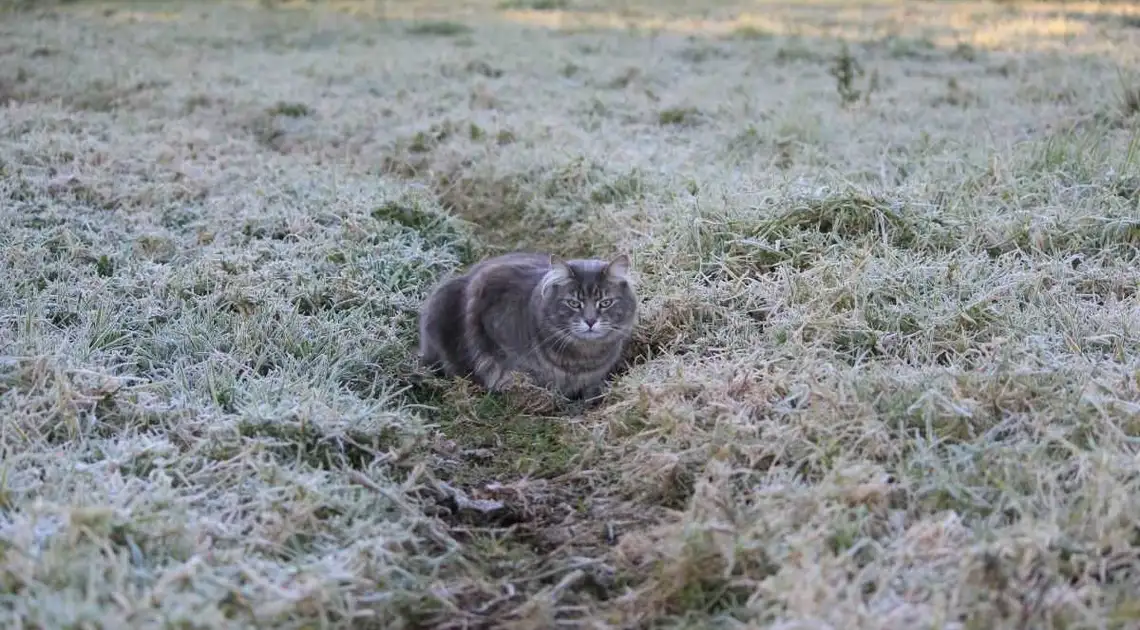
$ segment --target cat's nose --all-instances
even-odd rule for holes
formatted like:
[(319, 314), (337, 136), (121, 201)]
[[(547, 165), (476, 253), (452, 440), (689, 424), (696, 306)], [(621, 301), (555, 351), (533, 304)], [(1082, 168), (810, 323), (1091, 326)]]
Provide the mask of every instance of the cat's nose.
[(592, 328), (598, 319), (594, 318), (584, 318), (584, 323), (586, 324), (587, 328)]

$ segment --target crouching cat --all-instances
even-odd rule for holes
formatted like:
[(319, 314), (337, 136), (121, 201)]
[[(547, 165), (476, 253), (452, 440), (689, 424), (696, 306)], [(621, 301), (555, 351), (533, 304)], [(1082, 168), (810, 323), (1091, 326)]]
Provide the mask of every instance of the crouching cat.
[(536, 384), (555, 390), (570, 398), (592, 398), (601, 393), (603, 382), (622, 356), (637, 319), (637, 297), (628, 275), (631, 260), (624, 253), (610, 260), (564, 260), (555, 254), (511, 253), (481, 261), (464, 274), (450, 277), (435, 288), (419, 312), (420, 358), (424, 365), (446, 376), (468, 376), (490, 392), (504, 389), (516, 371), (528, 374)]

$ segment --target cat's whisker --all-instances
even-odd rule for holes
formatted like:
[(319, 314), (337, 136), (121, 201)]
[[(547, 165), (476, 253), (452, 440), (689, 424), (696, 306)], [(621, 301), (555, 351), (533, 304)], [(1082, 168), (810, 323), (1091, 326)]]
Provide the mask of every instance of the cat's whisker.
[(555, 352), (561, 352), (573, 340), (570, 334), (563, 330), (559, 329), (553, 329), (550, 333), (537, 339), (528, 347), (526, 351), (528, 355), (532, 355), (536, 354), (549, 344), (551, 350)]
[(551, 339), (554, 343), (553, 349), (558, 352), (563, 351), (568, 346), (576, 340), (574, 336), (570, 331), (563, 329), (555, 329), (555, 338)]

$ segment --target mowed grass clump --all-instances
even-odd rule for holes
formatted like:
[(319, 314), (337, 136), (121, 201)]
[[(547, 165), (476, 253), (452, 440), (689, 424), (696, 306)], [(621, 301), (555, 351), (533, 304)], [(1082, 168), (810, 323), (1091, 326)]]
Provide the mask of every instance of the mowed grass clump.
[[(931, 3), (894, 22), (892, 5), (868, 5), (865, 21), (835, 21), (813, 6), (737, 7), (627, 6), (619, 16), (590, 4), (486, 1), (455, 7), (385, 8), (285, 4), (278, 7), (74, 4), (13, 14), (0, 27), (0, 147), (0, 470), (0, 625), (7, 627), (357, 628), (576, 627), (1098, 628), (1135, 626), (1140, 507), (1135, 441), (1140, 434), (1139, 150), (1124, 85), (1137, 51), (1118, 9), (1012, 7)], [(523, 382), (500, 394), (425, 373), (416, 363), (416, 311), (432, 285), (484, 257), (517, 248), (575, 257), (632, 254), (642, 311), (627, 358), (600, 402), (568, 402)], [(943, 102), (949, 86), (973, 97)]]

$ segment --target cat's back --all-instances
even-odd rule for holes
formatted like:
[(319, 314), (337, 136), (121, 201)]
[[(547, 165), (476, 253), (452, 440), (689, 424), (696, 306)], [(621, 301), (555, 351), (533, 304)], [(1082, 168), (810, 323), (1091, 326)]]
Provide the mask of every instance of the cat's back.
[(550, 269), (550, 254), (523, 252), (513, 252), (484, 260), (472, 267), (466, 275), (472, 297), (487, 297), (504, 293), (528, 294)]

